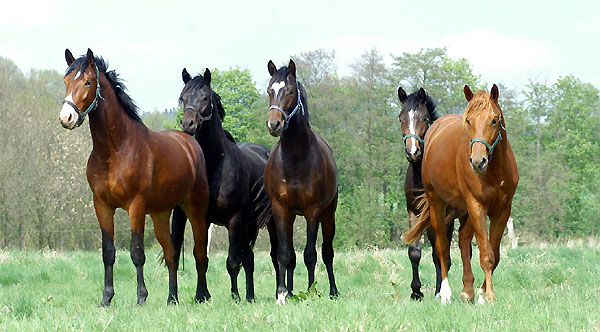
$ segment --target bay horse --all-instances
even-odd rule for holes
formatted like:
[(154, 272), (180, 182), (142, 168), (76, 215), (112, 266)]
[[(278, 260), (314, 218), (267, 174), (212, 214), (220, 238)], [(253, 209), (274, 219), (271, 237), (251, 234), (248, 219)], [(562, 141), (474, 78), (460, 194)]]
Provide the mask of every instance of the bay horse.
[[(206, 222), (224, 226), (228, 229), (229, 249), (226, 266), (231, 280), (231, 292), (234, 299), (239, 299), (237, 281), (240, 265), (244, 267), (246, 278), (246, 301), (253, 301), (255, 297), (253, 277), (254, 267), (254, 255), (252, 249), (260, 229), (271, 220), (271, 203), (264, 189), (264, 170), (271, 150), (264, 145), (252, 143), (236, 143), (230, 133), (223, 129), (222, 122), (225, 116), (225, 112), (220, 96), (210, 88), (211, 74), (209, 69), (205, 70), (204, 75), (191, 76), (184, 67), (182, 74), (182, 78), (185, 85), (178, 100), (185, 110), (180, 125), (183, 131), (194, 136), (203, 150), (206, 164), (209, 188), (209, 202)], [(186, 216), (177, 208), (173, 214), (172, 233), (177, 251), (180, 251), (184, 233)], [(275, 242), (275, 235), (271, 237)]]
[[(409, 227), (412, 228), (417, 222), (417, 217), (421, 211), (421, 206), (418, 205), (418, 195), (423, 192), (423, 184), (421, 176), (422, 153), (424, 145), (424, 136), (431, 124), (439, 118), (435, 103), (422, 87), (417, 91), (407, 95), (403, 88), (398, 87), (398, 98), (402, 105), (401, 111), (398, 116), (401, 126), (406, 158), (409, 162), (405, 178), (405, 189), (406, 206), (409, 217)], [(419, 265), (421, 257), (421, 242), (417, 240), (416, 244), (409, 244), (408, 255), (411, 262), (412, 271), (411, 294), (410, 299), (419, 300), (424, 296), (421, 290), (421, 283), (419, 275)], [(436, 272), (436, 285), (435, 296), (439, 296), (442, 278), (439, 259), (435, 249), (435, 233), (433, 228), (428, 228), (426, 234), (432, 246), (432, 256)], [(454, 219), (460, 217), (463, 225), (466, 218), (465, 214), (453, 209), (448, 209), (446, 224), (446, 235), (449, 242), (451, 242), (454, 226)], [(452, 264), (449, 256), (448, 261), (448, 270)]]
[(173, 130), (154, 132), (145, 127), (137, 112), (137, 107), (125, 91), (125, 87), (115, 71), (107, 71), (107, 65), (101, 57), (95, 57), (89, 48), (85, 56), (75, 59), (67, 48), (64, 54), (68, 65), (64, 78), (66, 94), (60, 114), (60, 120), (63, 128), (72, 129), (79, 127), (88, 115), (93, 145), (86, 169), (87, 179), (93, 194), (93, 201), (102, 234), (102, 254), (105, 272), (103, 296), (100, 305), (109, 306), (114, 295), (113, 278), (113, 267), (115, 260), (114, 231), (114, 214), (117, 207), (128, 211), (132, 233), (130, 255), (137, 272), (137, 305), (145, 304), (148, 293), (144, 282), (143, 267), (145, 262), (144, 241), (145, 215), (149, 213), (153, 220), (156, 238), (162, 247), (169, 274), (169, 288), (168, 303), (176, 303), (178, 298), (177, 289), (177, 271), (178, 265), (175, 248), (169, 232), (169, 220), (172, 208), (179, 205), (192, 222), (195, 243), (194, 252), (198, 277), (196, 300), (201, 299), (206, 291), (206, 260), (207, 230), (205, 218), (208, 204), (208, 186), (203, 153), (197, 142), (187, 134)]
[[(468, 104), (463, 116), (454, 114), (444, 116), (433, 124), (426, 135), (422, 171), (422, 176), (425, 193), (425, 206), (418, 218), (418, 224), (403, 236), (407, 243), (415, 243), (430, 222), (436, 233), (436, 249), (441, 259), (442, 284), (440, 294), (442, 303), (450, 303), (452, 294), (447, 277), (448, 270), (446, 264), (449, 255), (448, 242), (445, 236), (445, 211), (448, 206), (468, 211), (468, 220), (464, 229), (459, 232), (459, 245), (463, 262), (463, 289), (460, 295), (470, 301), (474, 300), (473, 277), (467, 245), (475, 234), (480, 252), (480, 262), (485, 278), (479, 292), (479, 303), (484, 303), (486, 299), (492, 303), (495, 298), (492, 281), (492, 274), (500, 261), (500, 242), (511, 211), (512, 200), (519, 180), (517, 165), (508, 140), (504, 116), (498, 101), (499, 95), (498, 87), (494, 84), (489, 94), (482, 89), (474, 94), (466, 84), (463, 91)], [(486, 223), (487, 215), (490, 219), (489, 238)], [(483, 291), (487, 296), (483, 299)]]
[[(292, 296), (293, 284), (293, 274), (296, 263), (295, 253), (293, 247), (293, 225), (296, 215), (303, 215), (307, 223), (307, 240), (304, 252), (304, 261), (307, 267), (309, 288), (314, 282), (314, 272), (317, 258), (316, 243), (318, 229), (321, 222), (323, 239), (322, 256), (328, 274), (331, 298), (338, 296), (333, 269), (334, 252), (332, 243), (335, 235), (335, 213), (338, 198), (337, 171), (332, 149), (325, 140), (313, 132), (310, 126), (306, 92), (296, 77), (296, 65), (291, 59), (289, 65), (277, 69), (272, 61), (268, 61), (268, 71), (271, 77), (267, 90), (270, 104), (268, 119), (266, 123), (269, 133), (275, 137), (279, 137), (279, 141), (274, 145), (265, 170), (265, 188), (271, 200), (277, 238), (277, 303), (285, 303), (287, 297)], [(287, 287), (284, 281), (287, 273)]]

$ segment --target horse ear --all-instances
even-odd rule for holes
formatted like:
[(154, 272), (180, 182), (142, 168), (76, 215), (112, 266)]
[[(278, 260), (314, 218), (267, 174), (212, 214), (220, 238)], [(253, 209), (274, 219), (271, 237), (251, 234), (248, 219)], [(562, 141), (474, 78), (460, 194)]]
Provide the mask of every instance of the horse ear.
[(88, 48), (86, 56), (88, 61), (88, 64), (91, 66), (95, 65), (95, 60), (93, 52)]
[(205, 82), (208, 85), (210, 85), (211, 79), (211, 73), (209, 69), (207, 67), (203, 75)]
[(275, 75), (274, 74), (277, 70), (277, 69), (273, 62), (271, 61), (273, 60), (269, 60), (268, 65), (268, 70), (271, 76)]
[(296, 77), (296, 67), (294, 61), (290, 59), (290, 61), (288, 67), (289, 70), (291, 75), (295, 77)]
[(492, 100), (495, 100), (493, 101), (498, 102), (499, 94), (499, 90), (497, 85), (495, 84), (494, 83), (490, 93)]
[(402, 87), (399, 87), (398, 90), (398, 95), (399, 101), (403, 104), (406, 99), (407, 99), (407, 95), (405, 91), (404, 91)]
[(69, 49), (65, 49), (65, 58), (68, 65), (69, 66), (76, 60)]
[(470, 102), (473, 96), (473, 94), (471, 90), (468, 85), (465, 85), (464, 88), (464, 94), (467, 101)]
[(418, 99), (421, 104), (424, 104), (426, 101), (427, 96), (425, 90), (421, 87), (418, 92)]
[(191, 76), (187, 71), (185, 67), (182, 72), (182, 79), (184, 83), (184, 84), (188, 82), (193, 78)]

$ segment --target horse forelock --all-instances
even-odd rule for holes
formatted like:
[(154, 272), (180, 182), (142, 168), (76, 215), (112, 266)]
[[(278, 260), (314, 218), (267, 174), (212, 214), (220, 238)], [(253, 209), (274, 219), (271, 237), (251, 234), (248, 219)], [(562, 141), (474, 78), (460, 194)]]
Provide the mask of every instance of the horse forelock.
[[(402, 105), (402, 111), (406, 110), (407, 112), (411, 110), (418, 110), (419, 108), (418, 91), (414, 91), (409, 95)], [(440, 116), (436, 108), (436, 103), (430, 95), (426, 93), (426, 97), (425, 106), (428, 112), (428, 113), (432, 123), (440, 117)]]
[(463, 123), (466, 127), (466, 121), (476, 114), (478, 114), (481, 112), (489, 110), (496, 115), (502, 115), (502, 112), (498, 104), (493, 102), (491, 98), (490, 94), (482, 90), (478, 90), (473, 96), (471, 100), (468, 104), (463, 117)]

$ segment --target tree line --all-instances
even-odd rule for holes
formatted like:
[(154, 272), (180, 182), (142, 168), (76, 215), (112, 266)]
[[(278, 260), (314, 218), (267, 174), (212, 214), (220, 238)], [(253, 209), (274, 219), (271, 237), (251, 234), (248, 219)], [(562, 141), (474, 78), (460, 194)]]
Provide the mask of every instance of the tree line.
[[(598, 88), (571, 75), (549, 82), (532, 79), (519, 91), (498, 82), (486, 82), (474, 72), (469, 60), (449, 57), (444, 47), (393, 56), (393, 64), (386, 64), (377, 49), (366, 50), (353, 64), (349, 75), (340, 75), (337, 69), (335, 52), (321, 49), (293, 55), (299, 79), (307, 89), (311, 126), (332, 145), (339, 173), (339, 200), (336, 218), (336, 247), (365, 246), (396, 246), (407, 227), (403, 183), (408, 164), (403, 153), (404, 146), (397, 117), (400, 107), (396, 93), (399, 85), (409, 92), (422, 86), (436, 100), (440, 114), (462, 113), (467, 105), (461, 90), (466, 83), (473, 89), (489, 89), (492, 83), (500, 86), (500, 103), (504, 113), (509, 140), (516, 156), (520, 174), (520, 183), (514, 198), (512, 214), (516, 230), (523, 241), (551, 240), (595, 236), (600, 228), (597, 216), (600, 209), (599, 195), (600, 100)], [(58, 124), (57, 115), (65, 91), (61, 73), (48, 70), (33, 70), (25, 74), (10, 59), (0, 58), (0, 203), (0, 247), (30, 248), (97, 249), (100, 244), (100, 235), (85, 174), (85, 165), (92, 146), (89, 130), (67, 131)], [(268, 135), (265, 125), (268, 103), (266, 92), (258, 90), (249, 71), (241, 68), (211, 69), (212, 87), (222, 98), (226, 113), (223, 125), (238, 141), (259, 142), (271, 147), (277, 140)], [(143, 113), (142, 118), (151, 129), (177, 128), (181, 110), (174, 104), (173, 109), (163, 112)], [(122, 211), (115, 216), (117, 245), (128, 247), (129, 221)], [(153, 238), (152, 229), (148, 226), (147, 237)]]

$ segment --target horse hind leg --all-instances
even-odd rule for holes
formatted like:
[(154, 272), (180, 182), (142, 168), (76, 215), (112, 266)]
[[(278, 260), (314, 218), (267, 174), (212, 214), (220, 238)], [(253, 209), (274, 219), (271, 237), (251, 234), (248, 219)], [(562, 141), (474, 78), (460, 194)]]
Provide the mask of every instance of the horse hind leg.
[(449, 303), (451, 302), (451, 298), (452, 292), (448, 282), (448, 268), (449, 246), (449, 242), (447, 238), (445, 220), (446, 222), (446, 203), (441, 200), (442, 199), (432, 192), (431, 196), (428, 196), (430, 211), (431, 224), (436, 234), (435, 248), (439, 258), (441, 277), (440, 296), (442, 304)]
[(311, 213), (305, 216), (307, 223), (307, 235), (306, 246), (304, 252), (304, 261), (307, 268), (308, 276), (308, 290), (314, 282), (314, 275), (317, 258), (316, 243), (319, 224), (319, 219), (318, 213)]
[(335, 213), (337, 206), (337, 193), (335, 198), (332, 202), (322, 213), (321, 222), (322, 220), (322, 232), (323, 236), (322, 255), (323, 259), (328, 275), (330, 287), (330, 297), (334, 298), (339, 296), (339, 292), (336, 285), (333, 267), (334, 250), (333, 249), (333, 241), (335, 234)]
[(194, 241), (194, 256), (196, 264), (196, 268), (198, 279), (195, 300), (196, 302), (201, 303), (209, 300), (211, 296), (207, 288), (206, 275), (209, 260), (207, 255), (208, 235), (208, 226), (206, 219), (207, 204), (199, 206), (188, 204), (184, 204), (184, 211), (191, 223)]
[(105, 271), (103, 296), (99, 305), (103, 307), (109, 306), (114, 295), (113, 276), (113, 268), (115, 261), (115, 254), (116, 252), (114, 244), (114, 217), (115, 209), (110, 208), (103, 203), (95, 199), (94, 200), (94, 204), (102, 235), (102, 255)]
[(234, 301), (239, 301), (240, 298), (238, 288), (237, 279), (241, 266), (242, 259), (241, 258), (242, 234), (241, 219), (239, 213), (232, 217), (229, 223), (228, 228), (229, 246), (228, 255), (226, 263), (226, 267), (231, 281), (231, 294)]
[(156, 214), (151, 214), (151, 218), (153, 219), (154, 227), (154, 232), (157, 239), (163, 250), (164, 259), (169, 271), (169, 293), (167, 301), (167, 304), (176, 304), (178, 300), (177, 273), (178, 267), (178, 254), (169, 231), (169, 218), (172, 210), (169, 210), (164, 212)]
[(242, 261), (242, 266), (244, 270), (246, 278), (246, 300), (249, 302), (254, 302), (255, 298), (254, 285), (253, 272), (254, 274), (254, 256), (253, 249), (251, 243), (257, 239), (251, 241), (250, 234), (257, 234), (256, 229), (257, 225), (254, 223), (247, 226), (245, 231), (242, 237), (241, 257)]

